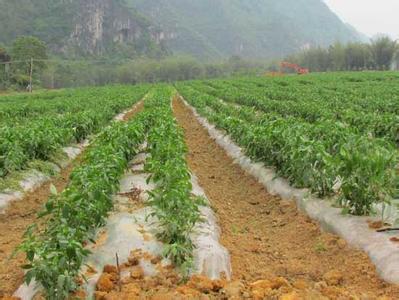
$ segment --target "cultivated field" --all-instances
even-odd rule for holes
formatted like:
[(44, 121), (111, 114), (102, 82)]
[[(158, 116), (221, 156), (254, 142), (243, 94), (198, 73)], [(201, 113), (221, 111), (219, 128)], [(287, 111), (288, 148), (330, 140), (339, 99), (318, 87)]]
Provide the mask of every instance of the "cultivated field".
[[(307, 215), (307, 210), (296, 205), (298, 194), (323, 204), (327, 211), (339, 212), (339, 217), (356, 225), (349, 230), (381, 239), (381, 252), (388, 253), (383, 262), (396, 258), (384, 248), (396, 249), (398, 239), (390, 229), (395, 228), (399, 194), (398, 163), (399, 128), (399, 73), (320, 73), (303, 76), (257, 77), (181, 82), (171, 85), (166, 84), (88, 88), (43, 92), (32, 95), (7, 95), (0, 98), (0, 299), (33, 299), (34, 295), (48, 299), (96, 298), (103, 299), (399, 299), (399, 265), (378, 262), (374, 250), (365, 252), (368, 240), (359, 246), (339, 230), (332, 230), (338, 235), (322, 230), (318, 222)], [(295, 194), (295, 198), (269, 187), (276, 182)], [(257, 178), (254, 172), (272, 174), (267, 178)], [(333, 228), (334, 217), (325, 222)], [(377, 234), (376, 229), (389, 229)]]

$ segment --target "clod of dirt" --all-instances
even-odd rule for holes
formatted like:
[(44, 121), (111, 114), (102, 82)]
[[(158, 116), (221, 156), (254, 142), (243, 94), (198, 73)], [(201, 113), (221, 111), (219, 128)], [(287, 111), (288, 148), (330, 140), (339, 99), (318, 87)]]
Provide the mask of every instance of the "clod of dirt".
[(118, 270), (116, 266), (110, 265), (105, 265), (103, 269), (103, 272), (106, 273), (113, 274), (111, 273), (117, 274), (118, 272)]
[(368, 224), (369, 228), (372, 229), (379, 229), (383, 227), (384, 227), (385, 223), (382, 221), (370, 221), (369, 219)]
[(151, 289), (155, 288), (162, 284), (162, 280), (159, 277), (155, 276), (156, 277), (145, 277), (144, 279), (145, 287)]
[(170, 292), (166, 293), (162, 292), (160, 292), (155, 294), (149, 299), (154, 300), (175, 300), (176, 298), (176, 297), (175, 293)]
[(308, 288), (309, 287), (308, 283), (304, 280), (303, 279), (299, 279), (297, 280), (293, 283), (293, 287), (299, 290), (304, 290)]
[(177, 288), (176, 291), (181, 294), (186, 296), (186, 297), (190, 299), (190, 297), (198, 297), (202, 294), (200, 292), (193, 288), (189, 287), (185, 285)]
[(288, 281), (285, 278), (279, 277), (276, 278), (272, 280), (270, 280), (264, 279), (266, 280), (259, 280), (254, 282), (249, 285), (252, 289), (256, 289), (260, 288), (267, 289), (267, 288), (274, 289), (278, 289), (282, 287), (283, 286), (289, 286), (289, 285)]
[(331, 286), (333, 286), (340, 285), (343, 281), (343, 277), (342, 273), (336, 270), (332, 270), (324, 274), (323, 278), (326, 283)]
[(135, 256), (130, 256), (128, 259), (128, 265), (133, 266), (137, 266), (139, 263), (139, 258)]
[(266, 289), (264, 290), (258, 289), (252, 291), (252, 298), (255, 300), (260, 300), (265, 299), (268, 294), (269, 296), (269, 294), (271, 290), (272, 289)]
[(240, 281), (234, 281), (226, 284), (222, 291), (223, 294), (229, 299), (240, 299), (245, 288), (244, 284)]
[(115, 285), (113, 281), (113, 275), (108, 273), (103, 273), (100, 277), (96, 285), (97, 291), (104, 292), (111, 292), (114, 288)]
[(250, 286), (253, 290), (260, 289), (272, 289), (272, 284), (270, 280), (259, 280), (255, 282), (250, 284)]
[(190, 280), (187, 284), (187, 286), (195, 289), (203, 293), (210, 293), (213, 289), (213, 282), (207, 277), (199, 275), (193, 275)]
[(314, 284), (314, 288), (319, 291), (323, 290), (323, 289), (327, 288), (327, 283), (325, 281), (322, 281), (318, 282)]
[(135, 283), (131, 283), (124, 286), (122, 291), (128, 294), (130, 295), (128, 296), (139, 296), (141, 291), (140, 287), (136, 284)]
[(97, 300), (104, 300), (106, 295), (107, 295), (107, 292), (103, 292), (97, 291), (95, 292), (94, 293), (94, 299)]
[(252, 295), (254, 299), (262, 299), (266, 297), (272, 290), (277, 289), (278, 289), (284, 286), (288, 287), (290, 285), (289, 284), (286, 279), (279, 277), (278, 277), (271, 280), (259, 280), (255, 282), (250, 284), (251, 289), (252, 291)]
[(280, 212), (283, 214), (284, 214), (290, 211), (293, 206), (294, 205), (292, 201), (285, 200), (281, 200), (279, 204), (280, 208)]
[(144, 277), (144, 273), (143, 269), (139, 266), (135, 266), (130, 272), (130, 277), (136, 280), (141, 279)]
[(296, 292), (290, 292), (292, 293), (285, 294), (280, 297), (280, 300), (301, 300), (301, 299)]
[(214, 292), (218, 292), (226, 286), (227, 282), (226, 280), (222, 279), (216, 279), (218, 280), (213, 280), (212, 282), (213, 286), (213, 290)]
[(154, 257), (149, 261), (153, 264), (157, 264), (161, 262), (162, 258), (161, 256), (157, 256), (155, 257)]
[(338, 239), (337, 241), (337, 245), (340, 249), (344, 249), (347, 245), (347, 242), (346, 241), (342, 239)]

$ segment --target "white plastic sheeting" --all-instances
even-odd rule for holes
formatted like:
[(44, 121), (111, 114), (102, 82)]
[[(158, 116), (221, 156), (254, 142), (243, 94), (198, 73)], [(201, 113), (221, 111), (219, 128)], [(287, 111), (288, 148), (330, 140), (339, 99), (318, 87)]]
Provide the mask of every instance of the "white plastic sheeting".
[[(375, 265), (380, 276), (387, 282), (399, 284), (399, 250), (397, 245), (389, 240), (391, 233), (377, 233), (376, 231), (369, 229), (367, 221), (374, 218), (368, 217), (359, 217), (348, 215), (342, 215), (341, 209), (332, 207), (331, 202), (313, 197), (305, 188), (301, 190), (291, 187), (285, 179), (278, 177), (273, 169), (265, 167), (263, 163), (253, 163), (244, 153), (241, 148), (234, 143), (230, 138), (217, 129), (204, 118), (199, 115), (195, 109), (183, 100), (186, 106), (191, 109), (197, 119), (208, 132), (211, 137), (226, 151), (229, 156), (247, 172), (256, 178), (259, 182), (263, 184), (271, 194), (278, 195), (283, 199), (296, 201), (298, 207), (313, 219), (318, 221), (324, 230), (337, 234), (346, 240), (352, 246), (358, 247), (367, 253)], [(390, 207), (384, 212), (389, 214), (388, 219), (394, 219), (397, 214), (397, 210)], [(382, 211), (381, 207), (376, 206), (377, 210)]]
[[(125, 212), (114, 212), (108, 219), (107, 224), (104, 229), (107, 236), (105, 242), (97, 247), (92, 247), (92, 253), (86, 263), (98, 272), (93, 275), (88, 277), (88, 284), (86, 289), (89, 296), (94, 292), (96, 284), (100, 276), (105, 265), (116, 265), (116, 252), (121, 263), (127, 262), (131, 251), (137, 249), (141, 249), (145, 252), (150, 253), (155, 256), (162, 255), (163, 245), (157, 241), (151, 233), (154, 231), (154, 224), (152, 220), (146, 218), (150, 212), (149, 208), (144, 208), (134, 211), (133, 213)], [(140, 265), (143, 269), (146, 276), (155, 275), (156, 269), (141, 258)]]
[[(148, 200), (147, 192), (155, 187), (153, 183), (147, 183), (148, 174), (142, 172), (147, 153), (140, 153), (130, 162), (131, 168), (123, 177), (120, 182), (119, 194), (114, 197), (115, 207), (115, 212), (111, 214), (104, 229), (107, 240), (97, 247), (92, 247), (92, 253), (86, 263), (99, 272), (90, 277), (87, 289), (88, 295), (92, 295), (97, 281), (104, 266), (108, 264), (115, 265), (115, 254), (117, 253), (121, 264), (127, 261), (131, 251), (139, 249), (154, 256), (162, 256), (163, 244), (156, 240), (155, 236), (159, 229), (159, 221), (154, 217), (149, 217), (154, 210), (150, 207), (131, 210), (129, 206), (130, 201), (127, 193), (134, 190), (142, 191), (138, 197), (143, 202)], [(200, 208), (202, 222), (197, 223), (190, 236), (196, 248), (194, 252), (194, 268), (191, 274), (202, 274), (214, 279), (224, 276), (231, 278), (230, 256), (227, 250), (219, 244), (220, 229), (217, 225), (216, 218), (212, 210), (204, 206)], [(204, 191), (198, 184), (197, 178), (193, 174), (192, 178), (193, 192), (195, 196), (206, 198)], [(143, 269), (146, 276), (150, 276), (159, 272), (145, 260), (140, 260), (140, 265)], [(164, 260), (163, 264), (170, 264), (169, 260)], [(140, 167), (139, 172), (134, 168)]]
[(131, 112), (135, 110), (142, 102), (143, 101), (144, 101), (147, 96), (148, 95), (145, 95), (142, 100), (138, 102), (131, 108), (126, 110), (119, 114), (114, 117), (114, 120), (117, 121), (123, 121), (126, 115)]
[(36, 170), (30, 170), (25, 177), (25, 178), (20, 181), (19, 184), (21, 191), (6, 190), (0, 194), (0, 213), (4, 213), (6, 208), (11, 201), (15, 201), (20, 200), (24, 197), (24, 193), (31, 191), (39, 186), (48, 180), (50, 176), (48, 176), (43, 173)]
[[(217, 219), (212, 209), (208, 206), (201, 206), (200, 211), (202, 222), (198, 222), (195, 226), (193, 232), (190, 236), (195, 246), (194, 255), (194, 268), (191, 274), (201, 274), (213, 279), (219, 279), (222, 275), (229, 279), (231, 278), (231, 271), (230, 256), (226, 248), (219, 243), (220, 233), (220, 229), (217, 224)], [(197, 177), (192, 173), (191, 182), (193, 187), (192, 192), (195, 196), (201, 197), (209, 203), (205, 193), (198, 183)]]
[[(129, 163), (129, 169), (120, 180), (119, 193), (113, 196), (115, 208), (108, 218), (106, 226), (99, 231), (97, 235), (96, 243), (88, 246), (92, 253), (84, 264), (97, 271), (96, 273), (88, 272), (87, 266), (83, 267), (82, 272), (89, 281), (85, 287), (89, 300), (92, 296), (97, 282), (105, 265), (116, 265), (116, 254), (118, 254), (120, 264), (127, 262), (131, 251), (139, 249), (150, 254), (155, 257), (162, 255), (163, 244), (154, 238), (159, 230), (159, 223), (156, 218), (150, 216), (153, 211), (151, 207), (138, 208), (137, 204), (148, 200), (147, 192), (155, 188), (153, 183), (147, 183), (149, 174), (144, 172), (144, 163), (148, 154), (141, 152)], [(194, 228), (191, 237), (196, 248), (194, 252), (194, 267), (191, 274), (204, 274), (213, 280), (221, 277), (231, 278), (231, 269), (229, 252), (219, 243), (220, 232), (215, 215), (208, 206), (200, 206), (201, 220)], [(24, 284), (13, 294), (23, 300), (31, 300), (40, 288), (35, 282), (28, 286)], [(196, 176), (192, 175), (191, 181), (193, 186), (192, 194), (201, 197), (208, 201), (204, 191), (199, 185)], [(151, 263), (141, 258), (140, 264), (146, 276), (152, 276), (158, 272)], [(138, 203), (129, 198), (129, 193), (139, 190)], [(165, 259), (161, 261), (163, 265), (171, 264), (169, 260)], [(140, 148), (144, 151), (146, 143)]]

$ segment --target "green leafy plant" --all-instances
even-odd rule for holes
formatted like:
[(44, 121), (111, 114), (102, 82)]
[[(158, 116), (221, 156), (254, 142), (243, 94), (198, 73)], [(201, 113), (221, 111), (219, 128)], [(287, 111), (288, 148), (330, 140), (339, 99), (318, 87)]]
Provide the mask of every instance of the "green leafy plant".
[(156, 183), (156, 187), (150, 194), (149, 204), (155, 209), (153, 215), (157, 217), (162, 227), (157, 237), (165, 243), (164, 255), (170, 258), (181, 270), (184, 274), (188, 274), (188, 270), (192, 267), (193, 253), (194, 246), (190, 237), (193, 228), (200, 218), (199, 205), (204, 204), (203, 199), (191, 196), (191, 178), (185, 158), (187, 150), (182, 133), (175, 121), (170, 105), (173, 89), (161, 86), (146, 98), (146, 107), (151, 107), (153, 123), (148, 133), (147, 141), (150, 155), (146, 162), (145, 168), (151, 175), (150, 180)]
[(87, 88), (86, 89), (68, 90), (54, 94), (48, 99), (48, 95), (39, 93), (33, 96), (17, 96), (15, 100), (4, 98), (0, 103), (0, 176), (3, 177), (12, 172), (29, 168), (28, 162), (32, 160), (40, 160), (47, 161), (64, 146), (76, 142), (81, 142), (90, 135), (96, 133), (109, 123), (113, 116), (141, 99), (148, 90), (148, 86), (127, 87)]
[(69, 185), (63, 192), (59, 193), (52, 187), (52, 194), (39, 217), (46, 217), (46, 226), (42, 229), (32, 227), (26, 232), (24, 241), (18, 249), (26, 253), (28, 263), (24, 268), (28, 270), (24, 279), (28, 284), (33, 278), (43, 286), (47, 299), (66, 299), (77, 287), (77, 277), (81, 266), (90, 252), (84, 246), (85, 242), (91, 239), (95, 228), (103, 225), (108, 212), (112, 209), (113, 205), (111, 198), (112, 194), (116, 192), (119, 186), (119, 179), (126, 168), (129, 160), (137, 153), (139, 145), (144, 141), (148, 123), (148, 114), (142, 113), (128, 123), (114, 123), (102, 131), (84, 155), (83, 163), (72, 172)]
[[(329, 196), (338, 194), (342, 208), (353, 214), (364, 215), (373, 213), (373, 203), (390, 203), (397, 193), (398, 187), (398, 161), (394, 144), (397, 140), (398, 120), (394, 105), (389, 106), (384, 113), (374, 113), (359, 99), (328, 101), (319, 97), (323, 92), (315, 85), (298, 86), (295, 81), (290, 79), (290, 84), (286, 85), (288, 91), (282, 90), (280, 85), (274, 81), (267, 82), (252, 78), (243, 79), (180, 83), (176, 85), (179, 91), (197, 110), (201, 114), (220, 129), (224, 130), (254, 161), (263, 161), (266, 165), (275, 167), (278, 174), (286, 178), (295, 186), (301, 188), (309, 188), (320, 196)], [(358, 109), (360, 105), (365, 112), (351, 112), (351, 108)], [(370, 101), (370, 107), (376, 107), (378, 103)], [(378, 125), (378, 120), (384, 120), (384, 126)], [(372, 120), (371, 125), (361, 119)], [(356, 113), (360, 116), (355, 121), (353, 117)]]

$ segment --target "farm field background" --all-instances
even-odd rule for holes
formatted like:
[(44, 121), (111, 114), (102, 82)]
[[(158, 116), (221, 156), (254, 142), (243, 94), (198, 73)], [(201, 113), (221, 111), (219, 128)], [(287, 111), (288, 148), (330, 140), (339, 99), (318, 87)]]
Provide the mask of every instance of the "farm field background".
[(278, 173), (300, 188), (307, 187), (320, 196), (326, 196), (339, 192), (340, 202), (350, 213), (361, 215), (370, 213), (374, 202), (388, 202), (397, 196), (397, 150), (399, 139), (398, 89), (397, 82), (398, 76), (394, 73), (384, 75), (368, 73), (359, 75), (347, 74), (339, 75), (335, 74), (315, 75), (307, 77), (290, 77), (265, 80), (264, 78), (194, 82), (178, 85), (179, 93), (184, 97), (213, 123), (225, 130), (253, 158), (277, 169)]
[[(248, 77), (180, 82), (169, 85), (165, 84), (72, 89), (23, 95), (0, 96), (0, 195), (20, 189), (19, 183), (30, 170), (35, 169), (52, 177), (45, 185), (37, 186), (20, 201), (11, 203), (0, 217), (0, 296), (11, 296), (22, 283), (26, 269), (25, 279), (29, 284), (33, 279), (41, 285), (41, 293), (48, 299), (66, 299), (73, 294), (84, 298), (82, 268), (90, 254), (87, 244), (98, 239), (98, 230), (108, 223), (115, 208), (114, 197), (118, 192), (121, 179), (127, 171), (134, 171), (133, 158), (143, 153), (147, 157), (138, 173), (148, 174), (147, 182), (154, 184), (145, 202), (139, 197), (129, 198), (135, 211), (142, 206), (149, 206), (159, 225), (153, 238), (164, 245), (163, 257), (169, 258), (175, 268), (164, 269), (160, 258), (152, 257), (150, 262), (160, 268), (158, 275), (150, 275), (138, 268), (136, 262), (146, 258), (135, 254), (119, 264), (92, 271), (99, 274), (95, 295), (95, 299), (127, 299), (140, 296), (146, 298), (165, 296), (195, 299), (202, 295), (212, 299), (222, 299), (230, 297), (264, 299), (334, 299), (366, 296), (372, 299), (394, 299), (399, 297), (399, 287), (385, 282), (379, 278), (375, 267), (365, 253), (351, 247), (339, 237), (321, 231), (318, 225), (296, 209), (294, 203), (272, 195), (250, 175), (242, 171), (207, 134), (184, 103), (183, 99), (218, 129), (227, 134), (252, 160), (273, 168), (295, 188), (308, 188), (315, 196), (326, 199), (342, 209), (343, 214), (368, 217), (386, 222), (388, 207), (390, 213), (389, 226), (395, 226), (396, 204), (399, 197), (398, 160), (399, 132), (399, 75), (394, 72), (366, 72), (362, 73), (336, 73), (278, 77)], [(221, 228), (220, 241), (231, 255), (232, 280), (212, 280), (202, 276), (180, 281), (189, 274), (195, 274), (196, 242), (191, 234), (202, 220), (201, 210), (208, 206), (214, 211)], [(65, 147), (87, 140), (91, 143), (69, 167), (57, 165)], [(192, 174), (196, 175), (210, 202), (193, 195)], [(122, 280), (121, 270), (130, 272), (130, 278)], [(107, 289), (101, 284), (104, 280), (110, 284)], [(118, 123), (114, 117), (124, 112)], [(145, 193), (136, 188), (129, 193)], [(12, 256), (15, 247), (19, 249), (17, 256)]]

